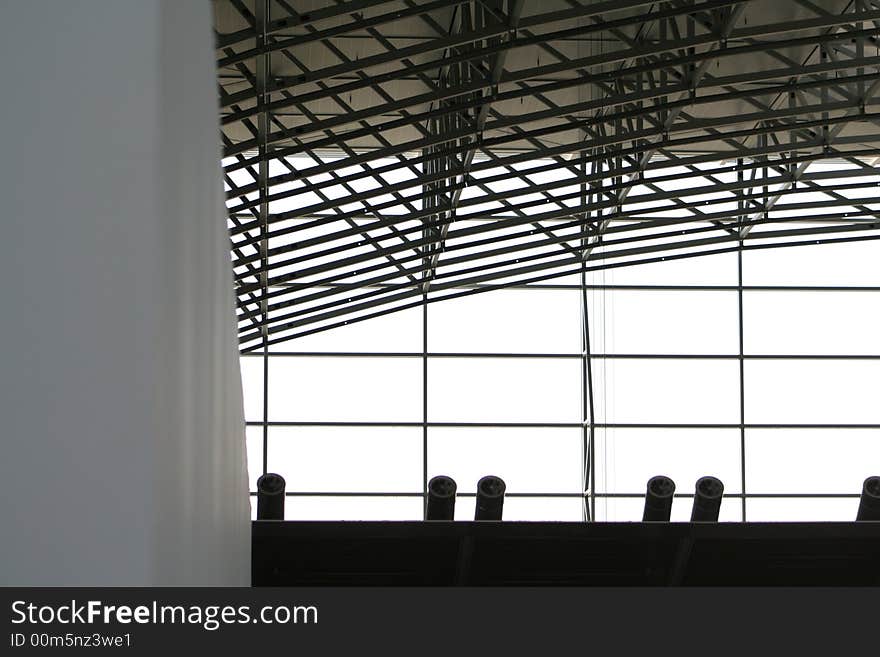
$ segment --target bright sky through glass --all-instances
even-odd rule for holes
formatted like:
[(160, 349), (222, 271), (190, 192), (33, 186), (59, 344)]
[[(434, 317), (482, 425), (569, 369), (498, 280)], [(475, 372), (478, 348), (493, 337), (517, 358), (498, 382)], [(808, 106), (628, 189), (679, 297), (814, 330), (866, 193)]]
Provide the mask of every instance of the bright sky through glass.
[[(671, 476), (678, 486), (672, 519), (688, 520), (695, 479), (714, 474), (726, 484), (720, 520), (806, 520), (854, 520), (862, 480), (880, 472), (880, 350), (876, 337), (880, 319), (880, 290), (839, 288), (880, 286), (877, 241), (745, 251), (740, 260), (732, 253), (590, 272), (584, 278), (572, 275), (542, 285), (493, 291), (439, 302), (273, 345), (268, 356), (267, 468), (286, 477), (288, 519), (421, 519), (424, 478), (446, 473), (458, 482), (457, 518), (472, 518), (476, 480), (489, 473), (507, 482), (506, 520), (585, 520), (584, 457), (594, 456), (595, 487), (586, 492), (597, 521), (640, 521), (645, 482), (656, 473)], [(260, 351), (242, 357), (251, 487), (263, 469), (264, 357)], [(587, 445), (583, 344), (584, 298), (590, 331), (594, 445)], [(303, 194), (279, 202), (273, 213), (317, 202)], [(692, 185), (679, 183), (683, 194), (708, 182), (695, 175)], [(819, 163), (811, 171), (834, 171), (833, 166)], [(359, 184), (378, 186), (381, 182), (368, 177)], [(639, 186), (628, 199), (637, 208)], [(777, 289), (805, 285), (814, 289)]]

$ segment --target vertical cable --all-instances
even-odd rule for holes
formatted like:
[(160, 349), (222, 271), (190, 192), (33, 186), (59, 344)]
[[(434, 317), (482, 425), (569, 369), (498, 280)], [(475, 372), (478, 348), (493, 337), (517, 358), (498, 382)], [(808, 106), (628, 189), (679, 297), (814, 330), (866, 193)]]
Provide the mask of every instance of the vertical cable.
[[(580, 287), (582, 347), (581, 379), (582, 395), (582, 488), (585, 496), (582, 501), (583, 521), (594, 521), (595, 485), (590, 475), (593, 464), (591, 453), (594, 435), (594, 424), (591, 355), (588, 312), (588, 299), (586, 283), (586, 270), (582, 267), (580, 275)], [(590, 212), (585, 209), (583, 217), (584, 224), (582, 229), (584, 236), (581, 240), (581, 248), (582, 266), (585, 266), (584, 258), (588, 244), (586, 232)], [(588, 206), (587, 186), (584, 182), (581, 186), (581, 202), (584, 209)], [(581, 150), (582, 172), (586, 176), (586, 151)]]
[(595, 502), (596, 498), (595, 483), (595, 419), (592, 370), (592, 354), (591, 345), (588, 297), (586, 293), (586, 274), (582, 270), (582, 290), (584, 357), (584, 373), (587, 396), (587, 406), (586, 410), (588, 419), (587, 428), (587, 442), (589, 449), (587, 460), (588, 469), (586, 482), (589, 487), (589, 519), (595, 521)]

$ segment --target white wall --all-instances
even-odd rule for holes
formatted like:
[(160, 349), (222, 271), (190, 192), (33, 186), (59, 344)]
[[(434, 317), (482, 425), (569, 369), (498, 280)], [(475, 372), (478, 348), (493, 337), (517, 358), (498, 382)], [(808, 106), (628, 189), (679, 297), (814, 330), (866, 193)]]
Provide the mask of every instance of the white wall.
[(222, 199), (210, 3), (151, 0), (5, 1), (0, 2), (0, 133), (4, 150), (0, 168), (0, 496), (0, 585), (246, 585), (249, 581), (249, 520), (239, 370), (236, 354), (233, 290)]

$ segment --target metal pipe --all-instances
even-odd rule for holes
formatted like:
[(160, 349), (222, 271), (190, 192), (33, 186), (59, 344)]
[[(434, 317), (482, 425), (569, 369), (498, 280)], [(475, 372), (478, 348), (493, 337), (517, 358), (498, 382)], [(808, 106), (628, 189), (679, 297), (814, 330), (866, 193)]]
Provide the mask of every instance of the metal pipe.
[(480, 479), (477, 485), (477, 489), (475, 515), (475, 520), (480, 521), (498, 521), (502, 520), (504, 497), (506, 489), (505, 483), (500, 477), (489, 475)]
[(716, 478), (711, 476), (707, 476), (697, 479), (691, 519), (692, 522), (716, 522), (719, 516), (724, 487), (722, 482)]
[(285, 492), (286, 482), (282, 476), (274, 473), (265, 473), (257, 480), (257, 520), (284, 520)]
[(457, 487), (456, 483), (451, 477), (441, 475), (433, 477), (429, 482), (427, 489), (428, 494), (427, 499), (425, 517), (426, 520), (443, 520), (450, 521), (454, 519), (454, 513)]
[(661, 475), (652, 477), (647, 483), (647, 486), (643, 516), (643, 521), (663, 521), (667, 522), (670, 520), (671, 510), (675, 488), (675, 483), (671, 478)]
[(871, 476), (864, 480), (857, 516), (857, 521), (880, 521), (880, 476)]

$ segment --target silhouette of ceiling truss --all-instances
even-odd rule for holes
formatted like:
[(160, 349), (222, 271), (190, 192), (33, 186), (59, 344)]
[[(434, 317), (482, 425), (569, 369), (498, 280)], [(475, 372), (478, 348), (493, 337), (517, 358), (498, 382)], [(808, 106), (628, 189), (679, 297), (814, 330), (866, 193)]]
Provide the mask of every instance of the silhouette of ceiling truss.
[(224, 165), (242, 351), (249, 351), (299, 336), (438, 300), (606, 268), (736, 250), (880, 237), (880, 179), (874, 166), (880, 159), (880, 0), (754, 0), (540, 0), (314, 0), (216, 0), (215, 7)]

